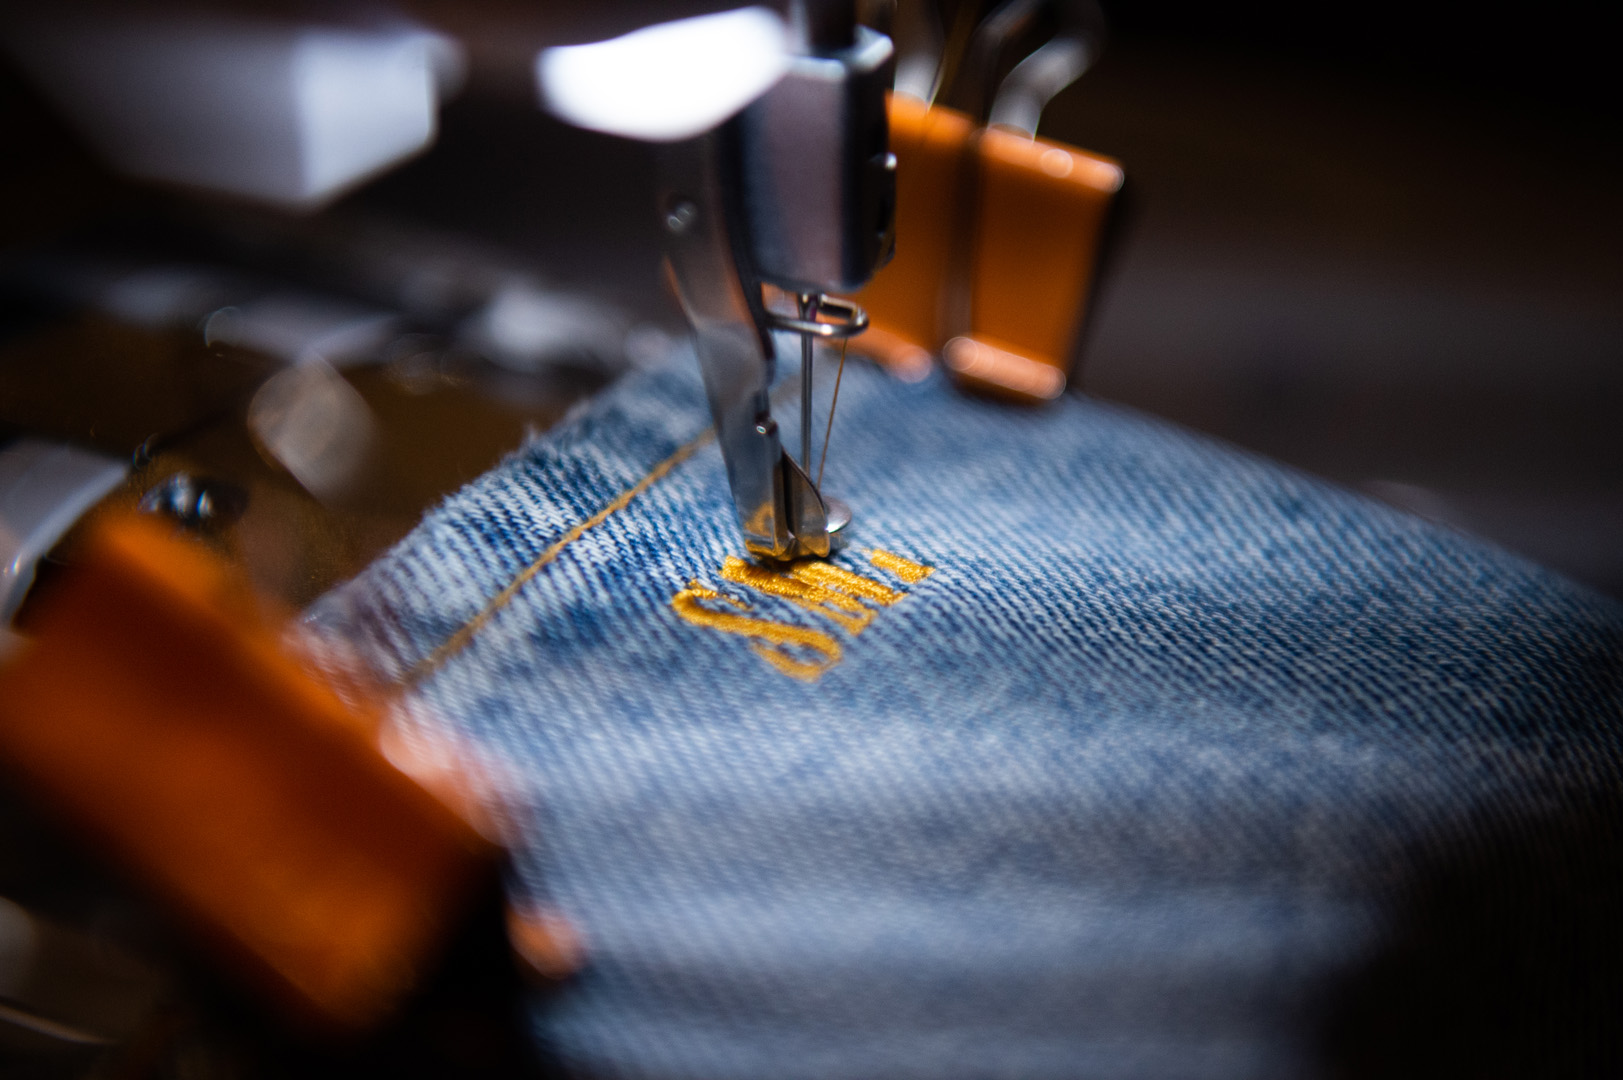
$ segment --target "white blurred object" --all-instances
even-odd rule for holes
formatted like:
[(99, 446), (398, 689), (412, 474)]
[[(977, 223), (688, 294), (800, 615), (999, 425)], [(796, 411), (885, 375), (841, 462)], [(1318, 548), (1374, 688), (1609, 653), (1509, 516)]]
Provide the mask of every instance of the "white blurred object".
[(30, 17), (6, 27), (5, 42), (14, 57), (114, 166), (132, 175), (210, 189), (299, 208), (316, 206), (431, 144), (436, 132), (438, 95), (460, 79), (461, 59), (457, 45), (442, 36), (409, 25), (372, 28), (302, 26), (207, 15), (106, 13), (92, 19), (81, 13)]
[(225, 344), (253, 350), (295, 365), (320, 360), (338, 369), (375, 359), (379, 349), (399, 331), (402, 319), (393, 312), (373, 309), (330, 298), (292, 293), (275, 293), (244, 303), (219, 309), (208, 316), (202, 329), (206, 344)]
[(142, 268), (117, 277), (102, 290), (97, 298), (97, 306), (119, 320), (139, 326), (156, 328), (194, 324), (199, 318), (222, 305), (230, 290), (227, 276), (222, 272), (205, 267), (175, 264), (162, 264)]
[(36, 564), (89, 508), (122, 483), (128, 470), (123, 462), (75, 447), (33, 439), (19, 439), (0, 450), (0, 627), (7, 623), (21, 604), (34, 578)]
[(625, 327), (618, 313), (585, 297), (545, 289), (532, 282), (520, 280), (506, 284), (464, 324), (462, 331), (467, 343), (498, 363), (513, 370), (534, 372), (555, 361), (618, 360), (624, 353)]
[(659, 327), (652, 324), (642, 324), (633, 328), (627, 335), (624, 345), (625, 356), (632, 366), (639, 369), (653, 369), (667, 363), (678, 344), (677, 339)]
[(1061, 36), (1048, 41), (1017, 64), (1002, 83), (989, 112), (987, 125), (1011, 128), (1034, 138), (1044, 110), (1051, 100), (1085, 73), (1098, 57), (1093, 44), (1079, 37)]
[(345, 494), (359, 474), (374, 440), (372, 414), (362, 397), (337, 371), (318, 357), (280, 371), (264, 383), (249, 402), (248, 427), (263, 452), (286, 468), (303, 487), (319, 498), (328, 499)]
[(766, 8), (754, 7), (653, 25), (605, 42), (545, 49), (536, 60), (536, 73), (543, 105), (556, 116), (577, 126), (631, 138), (661, 142), (687, 139), (719, 125), (773, 86), (787, 70), (790, 60), (788, 33), (781, 17)]

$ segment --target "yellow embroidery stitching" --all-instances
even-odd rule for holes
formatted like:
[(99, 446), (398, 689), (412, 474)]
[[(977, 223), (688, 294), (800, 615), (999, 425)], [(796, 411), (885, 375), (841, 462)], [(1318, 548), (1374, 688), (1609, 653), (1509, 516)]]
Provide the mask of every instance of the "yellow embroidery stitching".
[(895, 575), (907, 583), (913, 584), (922, 580), (933, 572), (935, 568), (916, 563), (896, 554), (880, 549), (873, 549), (870, 553), (870, 563)]
[(767, 594), (781, 597), (816, 613), (826, 615), (854, 635), (859, 634), (871, 621), (874, 614), (857, 599), (843, 592), (835, 591), (795, 575), (792, 567), (787, 575), (752, 564), (738, 557), (728, 556), (720, 572), (724, 580), (745, 585)]
[[(807, 681), (814, 681), (842, 659), (842, 650), (838, 642), (829, 634), (822, 631), (775, 622), (761, 617), (713, 610), (704, 606), (701, 601), (721, 601), (747, 612), (749, 605), (692, 581), (672, 598), (671, 606), (681, 618), (695, 625), (708, 627), (728, 633), (763, 639), (753, 644), (751, 648), (784, 674)], [(796, 647), (822, 655), (820, 662), (796, 659), (790, 650)]]
[(883, 606), (890, 606), (904, 597), (905, 593), (827, 562), (811, 560), (791, 564), (786, 573), (797, 580), (873, 602)]
[[(714, 437), (714, 428), (708, 428), (652, 468), (643, 478), (585, 521), (572, 528), (561, 538), (542, 552), (474, 616), (427, 656), (414, 665), (401, 679), (402, 688), (408, 691), (432, 675), (447, 661), (466, 647), (491, 619), (568, 546), (622, 509)], [(787, 390), (795, 385), (794, 380), (786, 380), (772, 396), (774, 406), (783, 404)]]
[[(856, 637), (870, 624), (876, 612), (866, 605), (890, 606), (907, 594), (848, 570), (820, 560), (805, 560), (774, 570), (729, 555), (721, 568), (722, 579), (789, 601), (805, 609), (827, 617)], [(841, 660), (844, 652), (833, 636), (823, 631), (776, 622), (759, 616), (736, 614), (702, 606), (701, 600), (724, 602), (746, 612), (749, 605), (693, 582), (670, 601), (677, 614), (690, 623), (762, 639), (769, 644), (755, 643), (752, 648), (782, 672), (812, 682)], [(933, 569), (888, 552), (876, 550), (871, 553), (871, 562), (908, 582), (917, 582), (932, 573)], [(797, 647), (819, 653), (823, 659), (813, 662), (797, 659), (790, 650)]]

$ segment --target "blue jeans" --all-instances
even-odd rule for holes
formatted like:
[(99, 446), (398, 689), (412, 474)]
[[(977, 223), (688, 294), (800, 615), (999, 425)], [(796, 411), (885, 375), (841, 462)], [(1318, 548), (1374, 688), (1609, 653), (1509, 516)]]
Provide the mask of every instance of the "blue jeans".
[[(515, 832), (511, 884), (516, 901), (559, 910), (581, 930), (589, 963), (561, 992), (536, 999), (535, 1035), (570, 1070), (589, 1075), (668, 1077), (1296, 1077), (1322, 1072), (1415, 924), (1429, 870), (1502, 837), (1536, 838), (1623, 787), (1623, 608), (1507, 553), (1132, 411), (1072, 395), (1036, 412), (962, 397), (939, 379), (901, 384), (853, 360), (846, 366), (825, 485), (854, 508), (850, 546), (829, 565), (773, 569), (743, 563), (726, 480), (691, 357), (628, 379), (434, 511), (395, 551), (315, 606), (309, 621), (409, 691), (415, 735), (447, 738), (500, 767), (499, 801)], [(797, 446), (792, 400), (779, 413), (786, 446)]]

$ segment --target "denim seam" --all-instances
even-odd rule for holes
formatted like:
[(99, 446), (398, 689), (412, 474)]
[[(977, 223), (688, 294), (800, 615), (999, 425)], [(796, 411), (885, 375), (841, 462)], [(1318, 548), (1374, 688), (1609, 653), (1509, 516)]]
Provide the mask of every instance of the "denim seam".
[[(444, 642), (410, 669), (401, 680), (401, 689), (409, 693), (470, 644), (475, 636), (543, 569), (557, 558), (565, 548), (621, 510), (714, 437), (714, 427), (708, 427), (655, 466), (641, 479), (585, 521), (575, 526), (542, 552), (469, 620), (452, 633)], [(773, 407), (782, 407), (790, 396), (799, 396), (794, 380), (785, 379), (771, 394)]]
[(408, 692), (433, 674), (449, 660), (468, 646), (483, 627), (568, 546), (624, 508), (704, 445), (714, 436), (714, 428), (707, 428), (656, 465), (633, 486), (623, 491), (588, 519), (574, 526), (558, 540), (544, 550), (477, 613), (448, 637), (442, 644), (410, 670), (401, 682)]

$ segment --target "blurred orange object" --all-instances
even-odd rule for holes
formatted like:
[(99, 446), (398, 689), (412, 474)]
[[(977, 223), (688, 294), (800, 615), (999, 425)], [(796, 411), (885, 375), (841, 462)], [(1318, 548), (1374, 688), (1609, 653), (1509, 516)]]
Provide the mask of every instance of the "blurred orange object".
[(892, 95), (889, 106), (891, 150), (897, 156), (896, 253), (857, 297), (870, 314), (871, 329), (853, 339), (851, 345), (902, 376), (917, 379), (928, 372), (929, 362), (947, 336), (952, 279), (963, 274), (967, 190), (974, 123), (961, 112), (927, 105), (911, 97)]
[(917, 377), (925, 358), (940, 353), (960, 384), (1031, 403), (1050, 399), (1062, 392), (1074, 365), (1074, 346), (1086, 313), (1109, 213), (1125, 176), (1118, 162), (1048, 140), (996, 128), (977, 131), (967, 115), (895, 95), (890, 102), (891, 146), (897, 157), (896, 256), (858, 297), (869, 312), (872, 328), (852, 344), (904, 377)]
[(954, 374), (972, 385), (1033, 401), (1055, 397), (1073, 368), (1073, 348), (1087, 309), (1110, 205), (1123, 184), (1123, 171), (1116, 161), (1043, 139), (990, 127), (979, 135), (977, 193), (970, 288), (970, 338), (1047, 367), (1060, 377), (1057, 383), (1014, 366), (1010, 380), (988, 378), (954, 367)]
[(86, 541), (82, 563), (33, 622), (38, 636), (12, 654), (0, 674), (0, 757), (37, 795), (177, 909), (241, 973), (300, 1018), (330, 1029), (361, 1029), (381, 1020), (425, 972), (487, 872), (492, 849), (463, 818), (388, 761), (377, 748), (379, 710), (341, 699), (283, 650), (280, 613), (266, 611), (234, 571), (205, 549), (144, 518), (105, 522)]

